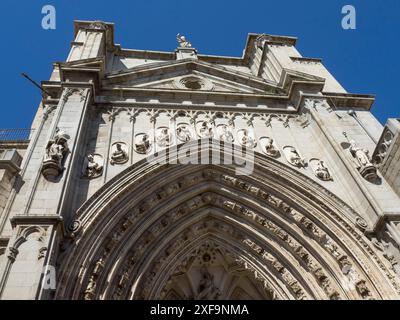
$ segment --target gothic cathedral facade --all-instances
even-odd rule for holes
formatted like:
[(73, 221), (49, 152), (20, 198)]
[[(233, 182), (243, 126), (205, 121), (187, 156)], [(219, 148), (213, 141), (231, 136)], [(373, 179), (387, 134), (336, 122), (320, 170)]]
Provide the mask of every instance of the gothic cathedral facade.
[(263, 34), (249, 34), (242, 57), (201, 55), (184, 36), (177, 34), (177, 49), (173, 52), (124, 49), (114, 42), (114, 24), (97, 21), (74, 21), (75, 36), (66, 62), (56, 63), (49, 81), (42, 81), (43, 97), (27, 138), (22, 139), (0, 136), (0, 299), (279, 299), (400, 299), (400, 119), (389, 119), (384, 128), (371, 113), (374, 96), (348, 93), (323, 65), (320, 59), (303, 57), (296, 49), (296, 38)]

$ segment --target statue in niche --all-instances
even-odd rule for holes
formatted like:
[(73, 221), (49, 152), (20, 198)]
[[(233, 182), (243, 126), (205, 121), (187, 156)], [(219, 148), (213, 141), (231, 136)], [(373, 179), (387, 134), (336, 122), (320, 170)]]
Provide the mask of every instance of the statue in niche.
[(67, 141), (69, 140), (70, 136), (63, 131), (58, 130), (55, 135), (53, 139), (49, 140), (46, 147), (45, 156), (43, 161), (42, 172), (46, 179), (50, 179), (54, 178), (60, 174), (63, 170), (63, 162), (64, 158), (68, 151), (68, 146)]
[(101, 155), (97, 154), (90, 154), (86, 157), (84, 169), (85, 168), (84, 176), (85, 176), (89, 178), (95, 178), (101, 176), (103, 171), (103, 158)]
[(274, 144), (274, 140), (271, 138), (267, 137), (265, 140), (264, 150), (267, 155), (273, 157), (275, 157), (279, 156), (280, 153), (278, 149)]
[(255, 147), (255, 142), (252, 136), (250, 135), (248, 130), (247, 129), (243, 129), (239, 131), (239, 141), (241, 145), (246, 147), (251, 148)]
[(181, 123), (183, 124), (179, 124), (177, 128), (177, 136), (180, 141), (185, 142), (190, 141), (192, 137), (192, 136), (189, 125), (185, 123)]
[(325, 166), (324, 161), (317, 159), (311, 159), (310, 161), (310, 165), (314, 172), (315, 176), (324, 181), (329, 181), (333, 180), (330, 174), (329, 169)]
[(218, 126), (219, 132), (219, 139), (226, 142), (233, 143), (234, 141), (234, 137), (232, 132), (229, 127), (225, 124), (221, 124), (223, 125)]
[(181, 35), (178, 33), (176, 37), (178, 43), (180, 47), (187, 48), (193, 47), (192, 46), (190, 42), (186, 40), (185, 36)]
[(214, 134), (213, 124), (208, 120), (204, 120), (203, 122), (202, 120), (199, 130), (199, 136), (202, 138), (212, 138)]
[(367, 180), (371, 181), (376, 179), (378, 177), (376, 168), (371, 162), (371, 160), (369, 156), (369, 151), (366, 149), (358, 146), (356, 142), (354, 140), (350, 140), (350, 146), (349, 150), (351, 155), (355, 159), (357, 168), (362, 176)]
[(165, 147), (170, 145), (172, 141), (172, 136), (169, 129), (165, 127), (162, 127), (158, 129), (156, 135), (156, 139), (157, 145), (161, 147)]
[(136, 135), (135, 140), (135, 151), (140, 154), (145, 154), (149, 151), (151, 146), (149, 134), (143, 133), (141, 134)]
[(221, 294), (220, 290), (215, 286), (214, 281), (214, 277), (208, 270), (206, 266), (202, 266), (200, 270), (201, 275), (201, 279), (199, 283), (198, 290), (196, 298), (198, 300), (214, 300), (218, 298)]
[(304, 159), (300, 156), (298, 152), (294, 147), (290, 146), (287, 146), (283, 148), (287, 161), (294, 166), (301, 167), (305, 167), (306, 165), (306, 163)]
[(122, 142), (118, 142), (114, 144), (113, 143), (110, 162), (112, 165), (117, 164), (122, 164), (127, 162), (129, 158), (128, 159), (128, 154), (126, 149), (126, 144)]

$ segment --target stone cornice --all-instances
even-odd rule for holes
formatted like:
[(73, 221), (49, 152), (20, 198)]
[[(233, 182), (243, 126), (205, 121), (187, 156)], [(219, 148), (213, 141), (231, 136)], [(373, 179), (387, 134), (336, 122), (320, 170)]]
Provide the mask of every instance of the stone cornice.
[(17, 225), (53, 225), (57, 226), (59, 223), (63, 223), (63, 219), (61, 216), (57, 215), (16, 215), (10, 219), (11, 224), (14, 228)]

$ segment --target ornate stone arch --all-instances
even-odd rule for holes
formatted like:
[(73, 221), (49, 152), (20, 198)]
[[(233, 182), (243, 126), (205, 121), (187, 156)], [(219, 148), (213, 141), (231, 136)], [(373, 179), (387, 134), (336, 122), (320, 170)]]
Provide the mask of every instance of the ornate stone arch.
[[(170, 165), (144, 161), (134, 164), (107, 183), (78, 210), (75, 221), (70, 225), (71, 240), (59, 258), (62, 262), (56, 298), (92, 299), (209, 298), (244, 298), (247, 290), (250, 298), (269, 299), (367, 299), (396, 298), (399, 293), (399, 285), (387, 262), (363, 233), (368, 224), (351, 208), (320, 185), (297, 171), (273, 159), (256, 153), (254, 161), (254, 172), (249, 176), (235, 176), (235, 167), (226, 165)], [(214, 247), (215, 264), (201, 262), (201, 248), (208, 245)], [(217, 268), (226, 282), (217, 282)], [(189, 278), (188, 272), (194, 272)]]

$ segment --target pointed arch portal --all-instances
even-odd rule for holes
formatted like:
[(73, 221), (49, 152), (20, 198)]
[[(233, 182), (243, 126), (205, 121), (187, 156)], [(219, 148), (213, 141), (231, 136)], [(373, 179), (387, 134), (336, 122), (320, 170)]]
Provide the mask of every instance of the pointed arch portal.
[(106, 184), (79, 209), (76, 220), (71, 225), (71, 243), (59, 257), (61, 268), (56, 298), (61, 299), (264, 299), (386, 299), (399, 297), (399, 286), (387, 263), (363, 233), (364, 221), (347, 205), (316, 182), (278, 161), (257, 153), (254, 156), (254, 172), (248, 176), (236, 176), (234, 166), (216, 164), (200, 165), (158, 164), (154, 162), (141, 161), (121, 173)]

